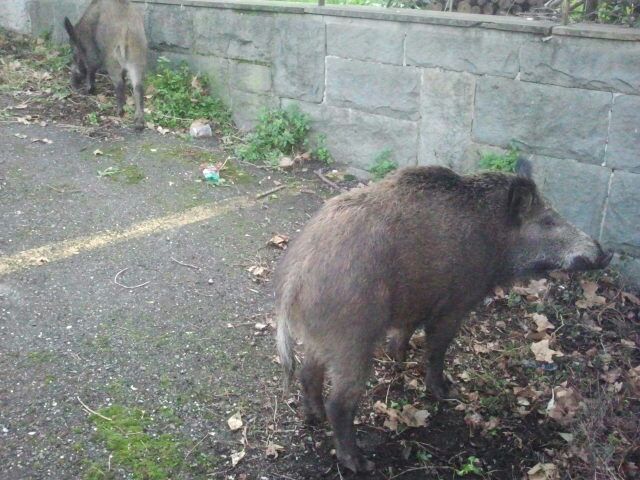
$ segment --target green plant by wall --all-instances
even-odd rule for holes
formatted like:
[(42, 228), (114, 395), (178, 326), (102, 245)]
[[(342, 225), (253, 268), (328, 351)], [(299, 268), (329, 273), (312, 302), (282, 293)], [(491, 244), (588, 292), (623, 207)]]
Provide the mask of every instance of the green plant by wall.
[(373, 166), (369, 168), (369, 172), (373, 175), (373, 180), (379, 180), (383, 179), (386, 175), (398, 168), (398, 164), (392, 160), (392, 150), (387, 148), (383, 150), (375, 156)]
[(192, 73), (184, 61), (174, 68), (168, 59), (160, 56), (155, 74), (149, 76), (147, 80), (147, 94), (151, 96), (149, 112), (149, 119), (155, 124), (168, 128), (187, 128), (193, 120), (203, 118), (216, 122), (225, 134), (232, 129), (231, 115), (221, 99), (211, 94), (207, 80)]
[(479, 164), (480, 168), (484, 170), (500, 171), (505, 172), (515, 172), (516, 166), (519, 157), (519, 153), (516, 148), (512, 148), (505, 154), (501, 154), (490, 152), (486, 152), (482, 154)]
[(238, 147), (236, 151), (237, 155), (244, 160), (252, 163), (263, 162), (276, 164), (282, 156), (290, 156), (305, 149), (307, 142), (307, 135), (310, 129), (309, 118), (294, 105), (284, 110), (278, 109), (264, 110), (259, 117), (257, 125), (252, 133), (248, 135), (246, 143)]
[(326, 134), (319, 134), (317, 140), (316, 146), (313, 152), (313, 157), (318, 160), (326, 164), (330, 164), (333, 160), (332, 156), (326, 145)]

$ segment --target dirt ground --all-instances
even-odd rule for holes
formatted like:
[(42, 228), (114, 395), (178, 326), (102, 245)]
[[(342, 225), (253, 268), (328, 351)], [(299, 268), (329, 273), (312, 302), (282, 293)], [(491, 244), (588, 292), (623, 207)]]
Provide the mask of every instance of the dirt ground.
[[(308, 428), (301, 421), (297, 388), (283, 399), (273, 339), (271, 272), (283, 250), (269, 243), (276, 234), (294, 237), (325, 198), (335, 193), (312, 173), (314, 164), (290, 173), (238, 162), (218, 138), (198, 141), (150, 130), (137, 134), (112, 114), (112, 88), (102, 79), (98, 97), (87, 97), (67, 91), (65, 53), (44, 43), (0, 34), (0, 479), (270, 479), (355, 478), (336, 464), (329, 427)], [(415, 335), (408, 361), (399, 368), (380, 350), (357, 420), (360, 445), (377, 466), (374, 479), (476, 478), (499, 479), (638, 478), (640, 429), (640, 301), (637, 293), (621, 284), (613, 272), (571, 277), (561, 273), (510, 288), (498, 288), (470, 317), (448, 356), (447, 372), (458, 388), (460, 399), (436, 403), (425, 394), (420, 361), (421, 335)], [(223, 187), (202, 182), (199, 165), (226, 161)]]

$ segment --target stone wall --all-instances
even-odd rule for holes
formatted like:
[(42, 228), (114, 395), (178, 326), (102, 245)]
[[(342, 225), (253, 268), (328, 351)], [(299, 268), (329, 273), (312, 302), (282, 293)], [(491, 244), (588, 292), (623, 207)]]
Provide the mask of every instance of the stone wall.
[[(482, 152), (502, 152), (513, 144), (532, 161), (537, 182), (558, 209), (580, 227), (620, 253), (617, 266), (640, 283), (640, 30), (602, 26), (564, 26), (515, 18), (388, 9), (332, 7), (254, 1), (134, 0), (145, 12), (147, 34), (154, 53), (185, 61), (210, 78), (217, 91), (229, 105), (240, 128), (250, 129), (262, 107), (297, 105), (312, 118), (314, 131), (326, 133), (328, 146), (336, 159), (365, 170), (381, 150), (388, 149), (400, 165), (444, 164), (463, 172), (475, 170)], [(12, 3), (12, 18), (25, 24), (13, 27), (35, 33), (53, 27), (53, 38), (63, 40), (62, 18), (65, 14), (76, 20), (87, 0), (20, 0)]]

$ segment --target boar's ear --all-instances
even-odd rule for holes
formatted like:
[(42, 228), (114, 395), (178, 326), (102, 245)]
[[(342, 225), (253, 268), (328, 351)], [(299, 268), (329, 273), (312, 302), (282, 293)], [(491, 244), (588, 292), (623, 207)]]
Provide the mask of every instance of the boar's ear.
[(535, 185), (531, 180), (521, 177), (515, 177), (512, 182), (509, 188), (507, 205), (508, 211), (508, 216), (509, 220), (517, 224), (521, 223), (524, 218), (530, 210), (533, 204), (537, 194)]
[(75, 44), (76, 45), (78, 44), (76, 35), (75, 30), (68, 17), (64, 17), (64, 26), (69, 36), (71, 43)]

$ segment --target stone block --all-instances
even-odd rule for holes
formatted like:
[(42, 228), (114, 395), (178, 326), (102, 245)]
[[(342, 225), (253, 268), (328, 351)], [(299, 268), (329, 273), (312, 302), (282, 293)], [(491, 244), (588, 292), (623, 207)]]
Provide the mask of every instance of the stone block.
[(351, 60), (347, 60), (334, 57), (327, 57), (327, 70), (326, 101), (329, 105), (352, 108), (367, 112), (401, 119), (416, 120), (419, 116), (420, 76), (420, 70), (410, 67), (394, 66)]
[(625, 96), (615, 96), (612, 112), (609, 139), (606, 154), (606, 164), (608, 167), (630, 171), (636, 173), (640, 173), (640, 97), (636, 96)]
[(533, 155), (529, 157), (532, 167), (533, 177), (539, 189), (557, 210), (567, 219), (594, 238), (599, 238), (603, 212), (611, 174), (611, 170), (604, 167), (580, 163), (574, 160), (553, 158)]
[(634, 257), (628, 255), (624, 255), (615, 254), (610, 267), (619, 272), (624, 282), (629, 285), (633, 286), (637, 289), (640, 288), (640, 258)]
[(622, 171), (615, 171), (611, 183), (602, 236), (603, 243), (620, 251), (636, 256), (640, 256), (640, 174), (636, 174)]
[(321, 102), (324, 95), (326, 46), (324, 20), (320, 17), (312, 17), (301, 15), (287, 15), (276, 17), (274, 26), (275, 36), (273, 44), (273, 82), (275, 91), (279, 96), (314, 102)]
[(333, 19), (327, 22), (327, 55), (359, 60), (399, 65), (403, 65), (404, 45), (406, 26), (389, 22), (381, 22), (362, 20), (353, 20), (339, 21)]
[(376, 156), (386, 149), (390, 149), (392, 159), (402, 166), (415, 165), (417, 156), (417, 139), (418, 129), (417, 122), (395, 119), (348, 109), (288, 100), (283, 100), (283, 109), (292, 104), (297, 104), (302, 111), (310, 116), (313, 132), (326, 134), (327, 145), (333, 157), (336, 161), (366, 170), (372, 165)]
[(264, 95), (242, 91), (231, 87), (230, 91), (231, 103), (230, 105), (234, 122), (238, 128), (244, 131), (248, 131), (254, 128), (257, 123), (258, 118), (261, 112), (265, 109), (277, 108), (279, 103), (277, 98), (269, 95)]
[(422, 83), (420, 133), (420, 146), (418, 163), (422, 165), (444, 165), (459, 171), (465, 161), (465, 152), (471, 141), (471, 130), (472, 126), (475, 86), (475, 76), (463, 73), (429, 69), (422, 72)]
[(26, 34), (32, 33), (31, 31), (32, 25), (29, 13), (28, 4), (26, 0), (12, 1), (8, 1), (0, 2), (0, 27)]
[(271, 69), (267, 66), (239, 61), (229, 60), (229, 84), (236, 89), (248, 92), (259, 93), (266, 93), (271, 91), (272, 84), (271, 79)]
[(175, 5), (161, 5), (147, 4), (146, 17), (148, 39), (150, 47), (164, 49), (166, 48), (187, 50), (192, 47), (194, 40), (194, 34), (193, 15), (198, 16), (199, 12), (192, 8)]
[(271, 51), (274, 34), (274, 17), (270, 14), (238, 11), (223, 9), (216, 9), (200, 8), (194, 20), (195, 34), (195, 52), (201, 54), (208, 54), (227, 58), (263, 62), (269, 62), (271, 58)]
[(409, 28), (406, 40), (406, 64), (424, 67), (435, 68), (439, 67), (444, 69), (479, 74), (485, 74), (497, 76), (515, 77), (519, 70), (518, 52), (522, 45), (530, 41), (535, 37), (529, 34), (478, 28), (434, 27), (429, 25), (414, 25)]
[(473, 139), (479, 142), (505, 147), (513, 143), (523, 151), (558, 158), (572, 158), (585, 163), (602, 164), (604, 156), (612, 97), (610, 93), (537, 84), (493, 77), (484, 77), (477, 80), (473, 129)]
[(640, 42), (629, 42), (576, 37), (556, 36), (545, 42), (539, 41), (525, 43), (520, 52), (521, 80), (572, 87), (636, 94), (640, 94)]

